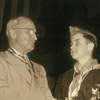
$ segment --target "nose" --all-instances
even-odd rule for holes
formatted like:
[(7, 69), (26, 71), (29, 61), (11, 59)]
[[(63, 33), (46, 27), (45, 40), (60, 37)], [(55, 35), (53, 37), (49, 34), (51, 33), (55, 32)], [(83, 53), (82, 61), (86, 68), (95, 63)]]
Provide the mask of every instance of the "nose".
[(37, 40), (37, 36), (35, 34), (35, 40)]
[(32, 39), (37, 40), (37, 37), (35, 31), (31, 30), (30, 31), (30, 35)]
[(72, 43), (70, 46), (70, 50), (74, 50), (74, 45)]
[(73, 48), (71, 44), (70, 49), (72, 49)]
[(35, 33), (33, 35), (32, 33), (32, 38), (35, 40), (37, 40), (37, 37)]

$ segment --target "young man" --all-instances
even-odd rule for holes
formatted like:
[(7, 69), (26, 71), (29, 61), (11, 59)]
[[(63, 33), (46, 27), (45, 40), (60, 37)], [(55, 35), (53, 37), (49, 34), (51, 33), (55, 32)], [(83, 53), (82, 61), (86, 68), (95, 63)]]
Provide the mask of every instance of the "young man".
[(30, 61), (27, 55), (30, 51), (34, 50), (35, 42), (37, 39), (36, 34), (35, 36), (36, 30), (34, 23), (29, 18), (23, 17), (19, 17), (15, 19), (9, 21), (7, 25), (7, 29), (6, 31), (9, 43), (9, 47), (7, 51), (3, 52), (0, 53), (0, 100), (55, 100), (52, 96), (52, 95), (49, 89), (46, 77), (46, 73), (43, 67), (40, 65), (32, 61)]
[(100, 66), (97, 61), (97, 60), (93, 58), (93, 54), (97, 45), (97, 40), (95, 36), (96, 35), (94, 35), (88, 31), (80, 29), (76, 27), (72, 27), (70, 28), (71, 36), (71, 43), (70, 50), (72, 58), (76, 60), (75, 65), (74, 63), (74, 68), (70, 70), (60, 77), (57, 83), (55, 90), (55, 97), (59, 100), (98, 100), (98, 98), (100, 98)]

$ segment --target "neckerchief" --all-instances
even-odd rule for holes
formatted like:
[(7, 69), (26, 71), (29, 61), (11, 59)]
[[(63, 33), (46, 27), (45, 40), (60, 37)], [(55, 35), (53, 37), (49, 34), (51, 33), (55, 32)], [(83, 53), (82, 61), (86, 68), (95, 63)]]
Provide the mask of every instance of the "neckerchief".
[[(99, 63), (98, 65), (97, 60), (93, 59), (89, 60), (88, 60), (86, 64), (84, 64), (80, 70), (81, 71), (77, 71), (76, 69), (77, 67), (77, 63), (75, 63), (74, 70), (73, 80), (72, 81), (69, 87), (69, 91), (68, 94), (69, 100), (73, 100), (71, 99), (74, 98), (78, 96), (78, 92), (83, 81), (87, 75), (91, 70), (99, 68)], [(76, 71), (78, 73), (76, 77), (75, 75)]]

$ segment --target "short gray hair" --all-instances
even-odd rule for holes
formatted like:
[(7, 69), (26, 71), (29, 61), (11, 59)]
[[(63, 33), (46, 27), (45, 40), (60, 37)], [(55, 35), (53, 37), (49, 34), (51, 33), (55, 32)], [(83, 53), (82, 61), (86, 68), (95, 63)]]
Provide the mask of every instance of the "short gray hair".
[(14, 19), (12, 19), (7, 23), (6, 32), (7, 37), (8, 36), (9, 30), (15, 28), (20, 28), (20, 26), (24, 26), (26, 23), (25, 24), (26, 20), (32, 22), (32, 20), (27, 17), (18, 17)]

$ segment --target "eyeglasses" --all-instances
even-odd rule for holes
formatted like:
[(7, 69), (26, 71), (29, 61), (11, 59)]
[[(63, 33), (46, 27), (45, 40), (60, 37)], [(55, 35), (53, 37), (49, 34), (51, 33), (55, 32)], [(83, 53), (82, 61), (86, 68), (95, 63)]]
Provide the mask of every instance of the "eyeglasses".
[(32, 28), (12, 28), (15, 29), (21, 29), (28, 30), (30, 34), (31, 35), (35, 35), (33, 34), (37, 32), (34, 32)]

